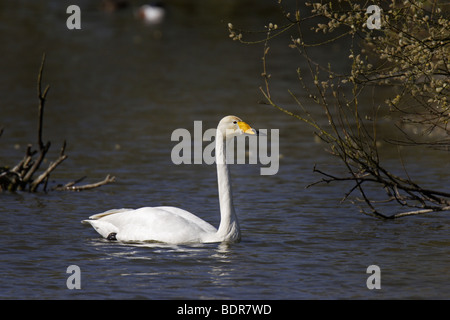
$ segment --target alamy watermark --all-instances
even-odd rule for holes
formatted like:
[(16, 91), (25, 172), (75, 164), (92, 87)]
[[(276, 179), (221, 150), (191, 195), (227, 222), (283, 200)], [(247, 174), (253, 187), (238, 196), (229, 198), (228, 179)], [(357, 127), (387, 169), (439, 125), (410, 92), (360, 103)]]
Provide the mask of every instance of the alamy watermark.
[(366, 284), (367, 288), (371, 290), (376, 289), (381, 289), (381, 270), (379, 266), (377, 265), (371, 265), (367, 267), (366, 273), (371, 274), (368, 278), (366, 282)]
[(66, 13), (70, 15), (66, 21), (66, 25), (69, 30), (80, 29), (81, 29), (81, 10), (79, 6), (77, 5), (71, 5), (67, 7), (66, 12)]
[[(81, 8), (77, 5), (69, 5), (66, 10), (66, 13), (71, 15), (66, 19), (66, 25), (69, 30), (81, 30)], [(366, 22), (367, 28), (372, 29), (381, 29), (381, 10), (379, 6), (375, 5), (370, 5), (365, 12), (368, 14), (372, 14), (368, 18)]]
[(381, 29), (381, 10), (379, 6), (375, 5), (371, 5), (367, 8), (366, 12), (367, 14), (371, 14), (368, 18), (366, 22), (367, 28), (372, 29)]
[(71, 290), (76, 289), (81, 289), (81, 270), (79, 266), (75, 265), (71, 265), (67, 267), (66, 272), (66, 273), (71, 274), (68, 278), (67, 277), (66, 284), (67, 288)]
[[(258, 135), (241, 135), (234, 138), (226, 144), (226, 164), (260, 164), (266, 166), (260, 168), (260, 175), (275, 175), (279, 169), (279, 129), (260, 129)], [(175, 129), (172, 133), (171, 140), (180, 142), (172, 148), (171, 155), (172, 162), (177, 165), (182, 164), (214, 164), (216, 160), (215, 153), (215, 143), (216, 129), (212, 128), (203, 131), (202, 121), (194, 121), (193, 136), (190, 131), (184, 128)], [(205, 141), (210, 143), (204, 147), (202, 146)], [(270, 135), (270, 142), (267, 140)]]

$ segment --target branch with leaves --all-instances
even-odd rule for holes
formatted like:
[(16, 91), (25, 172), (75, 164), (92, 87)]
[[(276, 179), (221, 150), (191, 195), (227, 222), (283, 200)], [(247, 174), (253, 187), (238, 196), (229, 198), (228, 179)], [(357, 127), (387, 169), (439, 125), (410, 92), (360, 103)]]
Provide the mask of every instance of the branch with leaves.
[[(368, 15), (360, 5), (350, 1), (309, 3), (310, 12), (306, 13), (297, 9), (291, 13), (284, 9), (280, 0), (281, 14), (287, 21), (283, 28), (269, 22), (265, 27), (263, 39), (248, 41), (243, 36), (244, 31), (235, 28), (232, 24), (228, 25), (231, 38), (245, 44), (264, 44), (262, 62), (264, 86), (259, 87), (266, 103), (291, 116), (312, 126), (316, 134), (328, 147), (330, 153), (338, 158), (345, 169), (346, 175), (336, 175), (314, 168), (323, 178), (315, 183), (352, 183), (342, 200), (350, 199), (359, 206), (362, 212), (384, 219), (391, 219), (433, 212), (450, 211), (450, 191), (430, 189), (414, 181), (407, 172), (401, 158), (399, 162), (404, 171), (404, 176), (392, 173), (384, 164), (380, 155), (378, 124), (380, 109), (388, 110), (390, 116), (400, 115), (399, 129), (407, 138), (406, 142), (387, 138), (385, 142), (421, 147), (425, 144), (433, 147), (445, 146), (439, 150), (448, 158), (450, 112), (447, 99), (450, 86), (450, 79), (448, 55), (450, 43), (450, 21), (444, 14), (437, 0), (431, 2), (430, 8), (422, 1), (409, 0), (399, 5), (393, 2), (375, 2), (384, 9), (383, 29), (371, 30), (365, 27)], [(276, 102), (275, 96), (270, 90), (272, 78), (268, 70), (270, 44), (273, 39), (294, 30), (290, 35), (289, 47), (297, 51), (306, 64), (306, 70), (296, 69), (298, 79), (309, 101), (305, 102), (290, 90), (287, 90), (300, 110), (293, 112)], [(350, 72), (344, 75), (334, 71), (330, 63), (325, 66), (313, 59), (310, 50), (346, 38), (349, 45)], [(392, 88), (392, 97), (385, 100), (384, 105), (375, 105), (363, 108), (360, 104), (360, 96), (368, 90), (374, 90), (387, 87)], [(404, 123), (413, 124), (423, 129), (426, 140), (423, 144), (403, 129)], [(330, 34), (329, 38), (317, 43), (307, 43), (304, 34), (310, 30)], [(321, 106), (326, 121), (314, 118), (307, 108), (316, 105)], [(319, 17), (321, 21), (311, 28), (305, 25)], [(435, 140), (431, 133), (440, 130), (439, 139)], [(384, 198), (379, 201), (380, 189), (383, 190)], [(383, 212), (389, 203), (389, 214)]]

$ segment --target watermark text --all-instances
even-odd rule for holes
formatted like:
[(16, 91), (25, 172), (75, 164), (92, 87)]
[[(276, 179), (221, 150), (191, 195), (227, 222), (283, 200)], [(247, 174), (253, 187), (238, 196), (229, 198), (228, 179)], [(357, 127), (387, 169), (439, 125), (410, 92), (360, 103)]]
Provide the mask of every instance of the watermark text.
[[(260, 175), (273, 175), (277, 173), (279, 169), (279, 129), (271, 129), (269, 134), (268, 129), (260, 129), (258, 135), (243, 135), (235, 137), (226, 144), (226, 164), (261, 164), (265, 166), (260, 168)], [(176, 165), (183, 164), (206, 164), (210, 165), (216, 163), (215, 149), (216, 129), (209, 128), (203, 132), (202, 121), (194, 121), (193, 136), (188, 129), (182, 128), (175, 129), (172, 133), (171, 137), (171, 141), (179, 141), (172, 149), (171, 154), (171, 161)], [(210, 143), (203, 148), (203, 142), (208, 142)], [(268, 138), (270, 136), (270, 142)]]

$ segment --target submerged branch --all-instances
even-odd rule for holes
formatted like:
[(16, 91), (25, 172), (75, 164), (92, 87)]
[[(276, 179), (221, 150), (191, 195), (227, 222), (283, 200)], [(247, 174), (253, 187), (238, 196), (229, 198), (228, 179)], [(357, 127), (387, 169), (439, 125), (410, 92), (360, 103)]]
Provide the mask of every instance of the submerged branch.
[(111, 183), (115, 181), (115, 177), (113, 176), (107, 175), (104, 180), (100, 181), (96, 183), (88, 184), (79, 186), (75, 186), (75, 184), (79, 182), (79, 180), (77, 181), (70, 182), (63, 186), (59, 186), (54, 189), (64, 191), (64, 190), (71, 191), (81, 191), (95, 188)]
[[(59, 157), (48, 165), (47, 169), (34, 178), (45, 159), (51, 145), (50, 141), (43, 143), (43, 136), (44, 107), (50, 87), (48, 84), (42, 91), (42, 79), (45, 62), (45, 55), (44, 53), (41, 63), (37, 78), (38, 112), (37, 136), (38, 150), (32, 150), (32, 145), (28, 145), (23, 158), (11, 170), (7, 167), (0, 167), (0, 192), (4, 190), (12, 191), (21, 190), (27, 190), (31, 192), (36, 192), (39, 186), (44, 185), (44, 191), (46, 191), (47, 184), (51, 173), (69, 156), (65, 154), (66, 144), (65, 140), (60, 151)], [(76, 183), (67, 184), (63, 187), (57, 187), (56, 190), (71, 190), (80, 191), (99, 187), (106, 184), (114, 182), (115, 178), (108, 175), (104, 180), (94, 183), (76, 187), (72, 186)], [(0, 131), (0, 137), (3, 133), (3, 127)]]

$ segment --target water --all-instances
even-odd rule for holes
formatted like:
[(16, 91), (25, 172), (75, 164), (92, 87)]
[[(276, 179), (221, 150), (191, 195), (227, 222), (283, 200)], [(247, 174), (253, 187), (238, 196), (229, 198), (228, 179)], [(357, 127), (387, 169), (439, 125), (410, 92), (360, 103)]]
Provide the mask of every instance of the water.
[[(82, 31), (70, 31), (65, 28), (65, 1), (17, 1), (0, 4), (1, 80), (2, 93), (0, 125), (6, 129), (0, 140), (0, 164), (13, 165), (21, 159), (27, 144), (36, 141), (36, 111), (35, 80), (43, 50), (48, 54), (43, 82), (51, 85), (45, 116), (44, 139), (53, 141), (48, 161), (55, 159), (65, 138), (69, 157), (52, 175), (50, 186), (87, 176), (85, 183), (101, 180), (109, 173), (117, 177), (117, 183), (85, 192), (0, 193), (0, 299), (313, 299), (450, 298), (449, 216), (445, 213), (413, 217), (394, 221), (383, 221), (363, 215), (350, 203), (339, 204), (344, 188), (324, 185), (304, 189), (307, 185), (321, 178), (311, 171), (315, 163), (325, 169), (335, 167), (335, 162), (314, 139), (310, 128), (260, 103), (261, 47), (244, 46), (228, 40), (226, 24), (230, 21), (247, 26), (261, 26), (277, 16), (271, 1), (230, 1), (219, 7), (211, 1), (171, 2), (167, 19), (161, 26), (148, 27), (135, 20), (130, 10), (109, 15), (99, 11), (93, 1), (79, 1), (82, 12)], [(215, 226), (219, 223), (215, 168), (207, 165), (173, 165), (169, 153), (175, 144), (169, 138), (175, 128), (193, 129), (193, 120), (202, 120), (204, 129), (215, 127), (222, 116), (235, 113), (256, 128), (280, 128), (280, 170), (275, 176), (260, 176), (258, 166), (235, 165), (231, 167), (235, 203), (242, 231), (242, 242), (235, 244), (168, 245), (158, 244), (125, 244), (105, 241), (90, 227), (79, 223), (89, 215), (113, 208), (164, 205), (178, 206), (195, 213)], [(406, 157), (411, 173), (432, 187), (447, 185), (449, 159)], [(285, 67), (296, 64), (287, 59), (274, 62), (274, 76), (278, 75), (281, 96), (295, 84)], [(381, 290), (369, 290), (366, 285), (368, 266), (374, 264), (381, 268)], [(69, 290), (66, 285), (69, 265), (78, 265), (81, 271), (81, 290)], [(388, 160), (398, 155), (395, 150), (387, 153)]]

